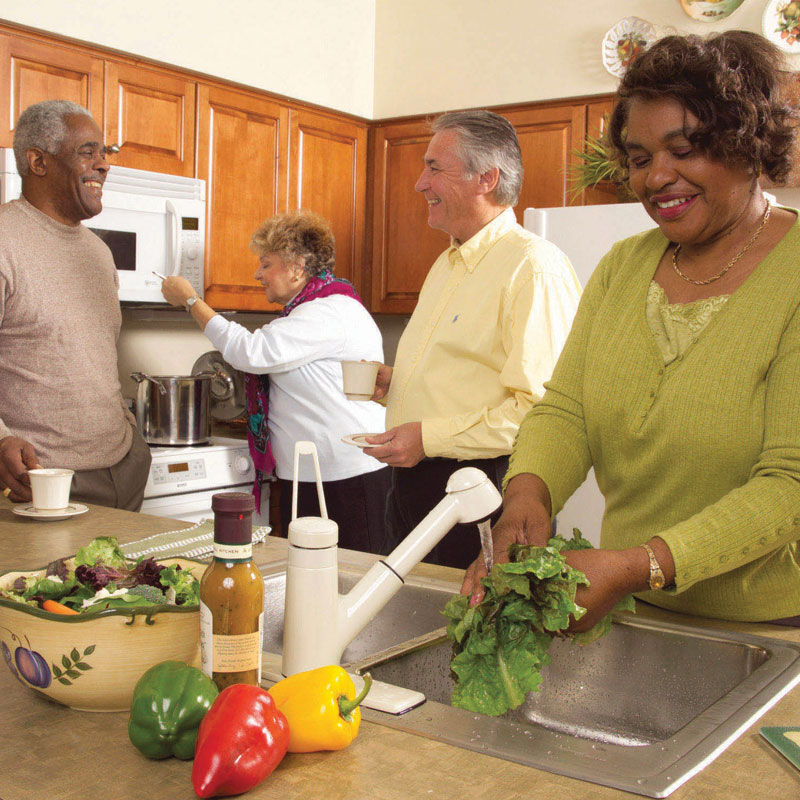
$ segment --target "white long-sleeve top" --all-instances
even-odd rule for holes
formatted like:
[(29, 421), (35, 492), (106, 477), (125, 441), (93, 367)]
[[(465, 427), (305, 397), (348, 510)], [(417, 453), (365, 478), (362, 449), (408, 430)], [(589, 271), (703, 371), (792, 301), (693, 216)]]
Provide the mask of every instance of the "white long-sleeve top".
[[(207, 324), (204, 332), (228, 363), (237, 370), (270, 375), (269, 411), (268, 424), (277, 477), (292, 480), (295, 441), (313, 441), (318, 451), (322, 481), (342, 480), (382, 468), (383, 464), (364, 454), (359, 448), (343, 443), (340, 438), (356, 433), (381, 432), (385, 430), (385, 410), (378, 403), (349, 401), (343, 393), (341, 360), (383, 360), (382, 338), (374, 320), (360, 302), (345, 295), (332, 295), (301, 304), (285, 317), (280, 317), (253, 332), (217, 313)], [(299, 480), (313, 481), (315, 477), (312, 459), (305, 457), (300, 460)]]

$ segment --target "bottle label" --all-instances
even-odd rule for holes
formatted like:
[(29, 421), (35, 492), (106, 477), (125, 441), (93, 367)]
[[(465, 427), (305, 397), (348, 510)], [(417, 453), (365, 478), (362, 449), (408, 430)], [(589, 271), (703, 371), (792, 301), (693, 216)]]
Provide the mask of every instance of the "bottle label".
[(252, 543), (238, 544), (227, 544), (219, 543), (215, 541), (213, 545), (213, 557), (218, 560), (223, 561), (247, 561), (251, 559), (252, 555)]
[(200, 605), (200, 629), (201, 663), (202, 671), (210, 677), (216, 672), (241, 672), (256, 669), (261, 673), (262, 654), (263, 612), (258, 617), (258, 630), (249, 634), (225, 635), (213, 633), (213, 620), (211, 611), (201, 600)]

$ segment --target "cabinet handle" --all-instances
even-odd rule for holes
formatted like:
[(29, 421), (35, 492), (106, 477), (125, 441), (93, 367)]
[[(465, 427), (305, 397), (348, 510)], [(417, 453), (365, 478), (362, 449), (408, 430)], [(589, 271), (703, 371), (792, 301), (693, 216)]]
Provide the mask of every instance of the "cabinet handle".
[(114, 155), (119, 153), (120, 151), (120, 146), (116, 144), (111, 144), (113, 145), (107, 145), (105, 149), (107, 153), (114, 154)]

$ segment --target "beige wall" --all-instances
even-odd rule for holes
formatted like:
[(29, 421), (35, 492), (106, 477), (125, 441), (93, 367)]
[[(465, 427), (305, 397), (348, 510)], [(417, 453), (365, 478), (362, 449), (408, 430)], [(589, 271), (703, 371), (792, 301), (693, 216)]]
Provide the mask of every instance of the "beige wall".
[[(684, 13), (678, 0), (607, 0), (571, 4), (563, 0), (279, 0), (241, 0), (228, 6), (215, 0), (151, 0), (66, 3), (61, 0), (0, 0), (0, 18), (227, 79), (368, 118), (377, 119), (459, 108), (521, 102), (611, 92), (616, 81), (602, 66), (601, 45), (605, 32), (625, 16), (636, 15), (665, 30), (703, 33), (735, 27), (760, 32), (765, 0), (748, 0), (728, 19), (715, 23), (696, 22)], [(790, 62), (800, 70), (800, 56), (790, 56)]]
[(375, 0), (240, 0), (228, 3), (217, 0), (117, 0), (70, 2), (59, 0), (0, 0), (0, 18), (57, 34), (138, 55), (368, 118), (372, 116)]
[[(617, 81), (602, 66), (601, 46), (605, 33), (625, 16), (638, 16), (658, 27), (683, 33), (704, 33), (732, 28), (761, 32), (761, 17), (767, 0), (748, 0), (727, 19), (713, 24), (694, 21), (682, 9), (679, 0), (608, 0), (578, 3), (556, 0), (376, 0), (375, 79), (374, 115), (377, 119), (455, 109), (613, 92)], [(794, 69), (800, 70), (800, 56), (788, 57)]]

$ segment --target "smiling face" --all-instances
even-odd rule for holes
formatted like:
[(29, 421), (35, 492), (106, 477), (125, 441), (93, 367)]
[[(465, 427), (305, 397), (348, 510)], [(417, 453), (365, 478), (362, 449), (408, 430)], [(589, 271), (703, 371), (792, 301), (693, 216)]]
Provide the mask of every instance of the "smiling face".
[(106, 161), (102, 135), (96, 123), (87, 115), (78, 114), (67, 116), (64, 121), (68, 131), (57, 154), (43, 153), (42, 158), (43, 172), (39, 174), (41, 195), (47, 199), (49, 206), (48, 213), (63, 224), (74, 226), (84, 220), (95, 216), (102, 211), (102, 190), (109, 168)]
[(309, 279), (303, 265), (296, 262), (289, 262), (277, 253), (267, 253), (259, 258), (259, 266), (255, 273), (255, 278), (264, 288), (268, 302), (285, 305), (301, 291)]
[(481, 187), (480, 175), (467, 176), (457, 149), (458, 133), (451, 129), (445, 129), (435, 134), (431, 140), (424, 158), (424, 168), (415, 185), (415, 190), (423, 194), (428, 204), (428, 223), (430, 227), (444, 231), (460, 242), (465, 242), (486, 223), (483, 202), (485, 194)]
[(684, 244), (696, 244), (710, 242), (727, 232), (742, 216), (750, 203), (755, 179), (746, 167), (723, 163), (698, 150), (688, 137), (698, 124), (698, 119), (675, 99), (648, 100), (634, 97), (629, 108), (625, 146), (628, 155), (631, 186), (647, 212), (671, 241)]

